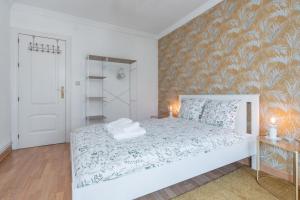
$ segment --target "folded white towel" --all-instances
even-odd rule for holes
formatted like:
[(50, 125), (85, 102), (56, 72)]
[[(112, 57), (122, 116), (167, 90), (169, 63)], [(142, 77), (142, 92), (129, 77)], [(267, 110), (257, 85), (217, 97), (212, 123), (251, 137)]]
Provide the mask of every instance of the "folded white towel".
[(137, 122), (132, 122), (132, 120), (126, 118), (122, 118), (120, 119), (109, 123), (105, 126), (107, 130), (114, 138), (118, 140), (125, 139), (133, 138), (139, 136), (144, 135), (146, 132), (147, 131), (143, 128), (141, 128), (139, 123)]
[(127, 125), (129, 126), (109, 127), (108, 126), (107, 130), (110, 134), (115, 135), (125, 134), (129, 134), (133, 132), (137, 132), (141, 127), (140, 128), (139, 123), (135, 124), (131, 125), (133, 126)]
[(123, 129), (115, 127), (108, 127), (107, 130), (110, 134), (115, 135), (122, 134), (126, 134)]
[(135, 122), (133, 123), (127, 124), (121, 127), (122, 128), (124, 132), (128, 132), (135, 131), (135, 129), (139, 128), (140, 126), (139, 122)]
[(129, 139), (144, 135), (146, 132), (147, 131), (143, 128), (139, 127), (138, 129), (137, 127), (134, 131), (126, 133), (127, 134), (122, 133), (118, 134), (113, 134), (113, 138), (117, 140)]
[(132, 123), (132, 120), (127, 118), (121, 118), (119, 119), (114, 121), (106, 124), (106, 128), (108, 131), (108, 129), (117, 127), (124, 126), (124, 125)]

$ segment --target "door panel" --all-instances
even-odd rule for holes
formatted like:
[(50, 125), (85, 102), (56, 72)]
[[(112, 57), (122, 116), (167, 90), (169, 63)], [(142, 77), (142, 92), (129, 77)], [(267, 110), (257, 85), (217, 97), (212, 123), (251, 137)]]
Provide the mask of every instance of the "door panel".
[[(60, 40), (57, 44), (56, 40), (38, 37), (33, 38), (32, 36), (23, 35), (19, 35), (20, 42), (19, 45), (19, 60), (20, 64), (18, 76), (19, 82), (19, 89), (18, 91), (20, 99), (18, 108), (19, 112), (19, 147), (21, 148), (60, 143), (65, 142), (65, 100), (64, 95), (61, 94), (61, 88), (65, 88), (65, 42)], [(29, 45), (34, 42), (35, 43), (52, 46), (52, 45), (59, 46), (62, 52), (61, 54), (55, 54), (46, 51), (29, 51)]]
[(57, 104), (57, 92), (56, 90), (58, 86), (57, 83), (58, 75), (57, 71), (56, 56), (55, 54), (48, 54), (40, 52), (32, 52), (31, 78), (31, 85), (32, 89), (31, 92), (32, 103), (37, 104)]
[(31, 132), (46, 131), (56, 131), (56, 127), (57, 121), (56, 122), (57, 116), (55, 115), (34, 115), (36, 116), (31, 116), (29, 119), (31, 125), (30, 130)]

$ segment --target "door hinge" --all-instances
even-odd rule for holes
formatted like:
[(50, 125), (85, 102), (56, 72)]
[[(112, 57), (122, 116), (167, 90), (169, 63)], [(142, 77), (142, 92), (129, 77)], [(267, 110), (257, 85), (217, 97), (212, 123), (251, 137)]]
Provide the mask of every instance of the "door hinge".
[(18, 103), (20, 101), (20, 97), (18, 97)]
[(17, 67), (18, 65), (18, 69), (20, 67), (20, 63), (18, 61)]
[(17, 136), (17, 137), (19, 141), (20, 136), (19, 133)]
[(20, 38), (18, 36), (18, 43), (20, 43)]

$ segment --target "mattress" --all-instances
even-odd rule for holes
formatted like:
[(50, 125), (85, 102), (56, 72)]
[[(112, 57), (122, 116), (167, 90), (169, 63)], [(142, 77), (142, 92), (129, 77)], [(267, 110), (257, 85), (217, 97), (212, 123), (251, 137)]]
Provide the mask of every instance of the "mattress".
[(86, 127), (74, 131), (71, 135), (71, 144), (73, 172), (75, 187), (79, 188), (105, 181), (112, 180), (142, 170), (147, 170), (165, 165), (204, 153), (210, 152), (222, 147), (230, 146), (239, 142), (245, 138), (245, 134), (238, 134), (233, 130), (224, 129), (189, 120), (179, 119), (153, 119), (140, 122), (141, 126), (145, 128), (147, 133), (143, 136), (132, 139), (118, 141), (112, 138), (110, 134), (106, 132), (104, 126), (100, 124)]

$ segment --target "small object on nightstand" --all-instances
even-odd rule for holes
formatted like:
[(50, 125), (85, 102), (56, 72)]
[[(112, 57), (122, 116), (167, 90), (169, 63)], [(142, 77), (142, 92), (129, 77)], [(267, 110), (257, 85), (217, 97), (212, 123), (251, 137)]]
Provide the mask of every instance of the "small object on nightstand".
[(264, 137), (269, 140), (271, 140), (277, 142), (275, 141), (279, 141), (283, 139), (279, 137), (275, 137), (273, 138), (268, 135)]
[(171, 104), (169, 107), (169, 118), (173, 118), (173, 108)]
[(270, 121), (271, 123), (269, 129), (269, 135), (268, 135), (270, 139), (274, 140), (278, 140), (277, 133), (277, 125), (276, 123), (277, 121), (275, 117), (271, 117)]

